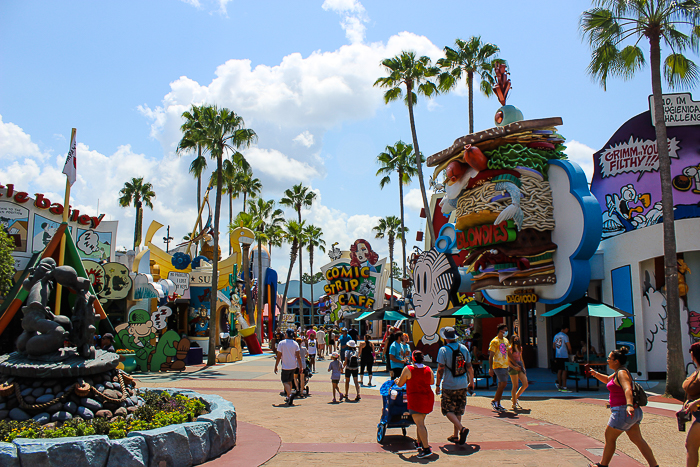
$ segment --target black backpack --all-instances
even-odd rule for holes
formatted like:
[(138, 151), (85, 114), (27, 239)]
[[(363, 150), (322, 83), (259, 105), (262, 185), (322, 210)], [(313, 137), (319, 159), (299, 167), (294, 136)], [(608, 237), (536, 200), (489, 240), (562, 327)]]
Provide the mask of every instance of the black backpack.
[(466, 364), (466, 359), (464, 355), (461, 351), (462, 346), (458, 344), (458, 348), (454, 349), (450, 348), (452, 351), (452, 363), (451, 367), (448, 367), (454, 377), (459, 377), (463, 376), (467, 373)]
[(350, 355), (349, 361), (347, 366), (349, 367), (347, 368), (357, 368), (358, 366), (358, 360), (357, 353), (356, 351), (352, 351)]
[(618, 380), (619, 384), (619, 378), (617, 372), (623, 369), (629, 374), (632, 384), (633, 398), (633, 402), (634, 406), (639, 407), (643, 407), (647, 405), (648, 401), (648, 397), (646, 393), (639, 383), (636, 382), (627, 368), (621, 368), (616, 371), (614, 378)]

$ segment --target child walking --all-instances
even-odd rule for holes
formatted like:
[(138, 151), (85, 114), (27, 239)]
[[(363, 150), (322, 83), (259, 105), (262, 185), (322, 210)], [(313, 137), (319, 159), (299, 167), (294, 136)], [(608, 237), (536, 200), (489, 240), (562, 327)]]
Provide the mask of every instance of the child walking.
[(337, 403), (338, 401), (336, 398), (336, 390), (338, 393), (339, 398), (343, 396), (339, 388), (339, 383), (341, 375), (342, 370), (342, 366), (339, 360), (339, 355), (336, 351), (331, 354), (331, 361), (328, 368), (328, 372), (331, 372), (331, 378), (333, 394), (333, 398), (332, 403)]

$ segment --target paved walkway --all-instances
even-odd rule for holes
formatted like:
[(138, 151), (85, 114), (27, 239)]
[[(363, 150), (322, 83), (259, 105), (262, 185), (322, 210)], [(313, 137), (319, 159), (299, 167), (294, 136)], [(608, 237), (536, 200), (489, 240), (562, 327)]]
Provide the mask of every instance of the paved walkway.
[[(529, 377), (536, 381), (520, 403), (529, 410), (519, 413), (498, 414), (489, 409), (494, 388), (485, 389), (483, 383), (476, 396), (470, 398), (463, 422), (471, 431), (466, 445), (459, 447), (445, 440), (452, 432), (452, 425), (441, 415), (438, 402), (426, 420), (431, 445), (435, 454), (428, 459), (418, 459), (412, 445), (415, 429), (409, 426), (408, 437), (404, 437), (400, 429), (387, 429), (384, 445), (376, 442), (376, 433), (383, 404), (377, 388), (386, 378), (386, 373), (375, 374), (375, 388), (361, 388), (362, 401), (332, 404), (330, 379), (326, 370), (329, 361), (322, 361), (316, 366), (319, 371), (310, 381), (311, 396), (295, 402), (295, 407), (284, 407), (279, 376), (273, 373), (274, 356), (268, 354), (261, 356), (246, 356), (242, 362), (205, 367), (190, 367), (186, 373), (137, 375), (142, 387), (173, 387), (193, 389), (205, 393), (219, 394), (235, 404), (239, 421), (237, 447), (205, 465), (211, 467), (241, 465), (249, 466), (308, 465), (348, 465), (364, 462), (380, 465), (403, 465), (407, 463), (429, 463), (439, 465), (463, 461), (516, 466), (587, 466), (588, 462), (599, 460), (603, 445), (603, 433), (610, 411), (604, 407), (607, 391), (562, 394), (556, 391), (545, 370), (529, 370)], [(677, 431), (673, 410), (678, 406), (659, 400), (646, 408), (642, 430), (661, 465), (682, 465), (684, 461), (684, 434)], [(625, 437), (618, 440), (618, 452), (611, 465), (620, 467), (646, 465), (636, 449)], [(510, 392), (508, 387), (504, 396), (503, 407), (509, 407)], [(352, 386), (349, 395), (355, 396)]]

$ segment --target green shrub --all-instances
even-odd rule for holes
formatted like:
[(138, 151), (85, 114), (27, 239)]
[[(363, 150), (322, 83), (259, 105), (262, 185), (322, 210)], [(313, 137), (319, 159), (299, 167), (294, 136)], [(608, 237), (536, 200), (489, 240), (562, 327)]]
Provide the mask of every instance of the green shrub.
[(76, 418), (55, 426), (51, 424), (43, 426), (32, 420), (22, 422), (7, 420), (0, 421), (0, 442), (11, 442), (17, 438), (55, 438), (97, 435), (107, 435), (111, 439), (118, 439), (126, 437), (129, 432), (147, 430), (191, 421), (200, 415), (207, 412), (205, 404), (199, 399), (191, 399), (183, 395), (172, 396), (165, 392), (145, 391), (139, 393), (146, 403), (126, 418), (120, 417), (112, 421), (102, 418), (87, 420)]

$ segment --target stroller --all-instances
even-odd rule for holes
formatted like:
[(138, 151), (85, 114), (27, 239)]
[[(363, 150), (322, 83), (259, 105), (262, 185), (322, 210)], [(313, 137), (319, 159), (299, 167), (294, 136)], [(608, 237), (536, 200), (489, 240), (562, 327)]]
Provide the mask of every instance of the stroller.
[(378, 425), (377, 440), (380, 444), (383, 442), (387, 428), (401, 428), (403, 436), (407, 435), (407, 427), (414, 424), (412, 417), (408, 412), (405, 386), (400, 387), (395, 385), (393, 380), (388, 380), (380, 387), (380, 393), (383, 399), (383, 405), (382, 416)]

